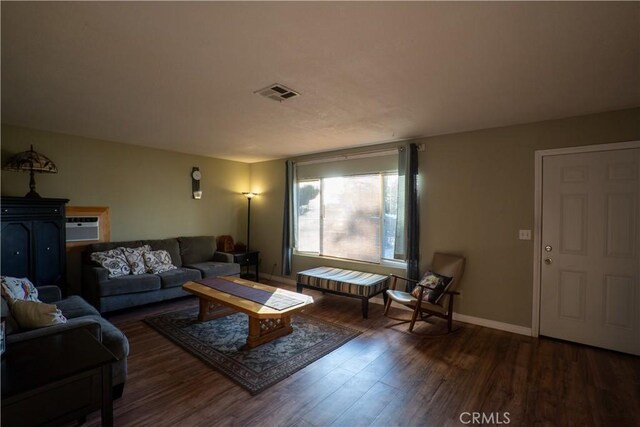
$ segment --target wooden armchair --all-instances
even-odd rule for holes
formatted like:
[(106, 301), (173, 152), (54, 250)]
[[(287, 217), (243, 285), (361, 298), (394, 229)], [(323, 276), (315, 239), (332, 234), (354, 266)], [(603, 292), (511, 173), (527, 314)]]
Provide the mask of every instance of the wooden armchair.
[[(435, 289), (428, 286), (418, 284), (419, 280), (414, 280), (391, 274), (392, 280), (390, 289), (386, 291), (387, 297), (384, 313), (386, 317), (404, 322), (410, 322), (409, 331), (413, 332), (416, 320), (424, 321), (433, 315), (447, 320), (447, 334), (452, 332), (452, 326), (453, 304), (455, 295), (460, 295), (455, 290), (464, 272), (465, 258), (460, 256), (435, 252), (430, 271), (446, 277), (451, 277), (451, 281), (439, 300), (434, 304), (422, 298), (426, 289)], [(413, 308), (413, 314), (410, 319), (393, 317), (388, 314), (390, 306), (394, 302)], [(416, 283), (419, 288), (417, 298), (406, 291), (406, 286), (410, 283)], [(397, 290), (398, 280), (404, 280), (405, 286), (405, 291)]]

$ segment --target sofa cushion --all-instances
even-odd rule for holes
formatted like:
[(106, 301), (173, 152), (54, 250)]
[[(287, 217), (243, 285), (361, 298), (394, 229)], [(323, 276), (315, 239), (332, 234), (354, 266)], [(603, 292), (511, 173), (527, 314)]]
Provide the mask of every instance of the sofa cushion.
[(121, 276), (116, 278), (110, 279), (109, 281), (100, 283), (100, 287), (99, 291), (101, 297), (108, 296), (142, 292), (160, 289), (160, 278), (156, 275), (144, 273), (146, 274)]
[(33, 301), (23, 300), (15, 300), (11, 306), (11, 311), (15, 319), (20, 327), (26, 329), (35, 329), (68, 322), (61, 311), (56, 305)]
[(56, 302), (57, 307), (59, 308), (67, 319), (71, 319), (83, 316), (89, 315), (93, 315), (100, 316), (99, 312), (82, 298), (76, 295), (72, 295), (62, 300)]
[(168, 252), (172, 260), (172, 264), (179, 268), (182, 266), (182, 262), (180, 252), (180, 246), (177, 238), (169, 238), (171, 239), (152, 240), (148, 240), (142, 241), (142, 243), (150, 246), (152, 251), (163, 250)]
[(142, 241), (136, 240), (137, 241), (114, 242), (105, 242), (92, 244), (87, 246), (87, 250), (91, 253), (96, 252), (101, 252), (115, 249), (119, 247), (135, 248), (143, 245)]
[(136, 275), (142, 274), (148, 271), (147, 270), (143, 256), (144, 253), (148, 253), (151, 249), (149, 245), (143, 245), (139, 247), (133, 248), (122, 247), (121, 249), (126, 259), (131, 271), (131, 274)]
[(143, 243), (140, 241), (127, 241), (125, 242), (104, 242), (92, 244), (88, 245), (83, 252), (82, 258), (82, 262), (88, 264), (92, 263), (91, 255), (95, 252), (103, 252), (112, 250), (121, 247), (127, 247), (132, 248), (141, 246)]
[(190, 264), (200, 263), (204, 262), (211, 261), (216, 250), (216, 244), (213, 236), (202, 236), (198, 237), (179, 237), (180, 251), (182, 259), (182, 265), (186, 266)]
[(39, 302), (37, 289), (28, 278), (18, 278), (7, 276), (1, 276), (0, 281), (2, 288), (2, 295), (6, 297), (10, 303), (15, 300), (23, 300)]
[(202, 262), (186, 265), (184, 266), (190, 268), (199, 270), (202, 274), (202, 278), (210, 277), (230, 275), (240, 274), (240, 265), (236, 263), (210, 262)]
[(170, 256), (168, 252), (164, 250), (159, 250), (155, 251), (150, 251), (143, 254), (144, 262), (149, 273), (157, 274), (176, 269), (177, 267), (173, 264)]
[(109, 277), (112, 278), (123, 276), (130, 274), (131, 270), (123, 251), (122, 248), (118, 248), (102, 252), (95, 252), (90, 255), (91, 260), (109, 271)]
[(178, 269), (173, 269), (159, 274), (162, 288), (168, 288), (180, 286), (188, 281), (197, 280), (201, 279), (201, 274), (199, 270), (186, 268), (182, 268)]

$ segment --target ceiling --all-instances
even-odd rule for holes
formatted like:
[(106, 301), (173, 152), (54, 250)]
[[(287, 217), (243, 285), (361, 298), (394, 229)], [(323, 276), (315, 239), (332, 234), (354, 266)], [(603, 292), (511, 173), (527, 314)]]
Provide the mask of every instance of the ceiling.
[[(381, 142), (552, 119), (640, 106), (640, 2), (541, 2), (454, 3), (444, 2), (203, 2), (1, 2), (2, 123), (247, 162), (258, 161)], [(281, 104), (253, 93), (277, 81), (302, 94)]]

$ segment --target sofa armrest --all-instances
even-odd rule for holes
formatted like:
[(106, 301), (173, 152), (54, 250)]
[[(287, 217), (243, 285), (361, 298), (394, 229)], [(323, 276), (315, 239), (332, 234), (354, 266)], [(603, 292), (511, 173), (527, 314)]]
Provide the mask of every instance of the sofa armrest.
[(42, 302), (49, 303), (54, 303), (62, 299), (61, 292), (60, 288), (56, 286), (43, 286), (37, 288), (38, 292), (38, 297)]
[(90, 304), (99, 309), (100, 289), (101, 283), (105, 282), (109, 280), (109, 273), (106, 268), (85, 264), (82, 268), (82, 295)]
[(234, 262), (234, 258), (233, 254), (216, 251), (213, 257), (213, 261), (222, 262), (232, 263)]
[(89, 317), (69, 319), (66, 323), (35, 329), (17, 332), (6, 336), (6, 341), (8, 346), (14, 343), (50, 335), (69, 330), (81, 328), (87, 329), (90, 333), (100, 341), (101, 341), (101, 327), (99, 322), (97, 319)]

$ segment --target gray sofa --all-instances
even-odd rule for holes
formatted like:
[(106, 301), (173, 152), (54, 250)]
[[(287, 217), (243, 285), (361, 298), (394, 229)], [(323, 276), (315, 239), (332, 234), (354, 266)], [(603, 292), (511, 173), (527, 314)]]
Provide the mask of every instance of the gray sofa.
[[(146, 240), (102, 243), (89, 245), (83, 254), (82, 281), (82, 294), (102, 313), (159, 301), (190, 295), (181, 289), (181, 285), (188, 281), (207, 277), (240, 274), (240, 265), (232, 262), (234, 256), (216, 251), (216, 245), (214, 236), (201, 236), (197, 237), (183, 237), (158, 240)], [(122, 247), (136, 248), (148, 244), (152, 250), (166, 250), (177, 269), (158, 274), (127, 275), (109, 279), (108, 271), (91, 261), (90, 257), (93, 252), (100, 252)]]
[(71, 296), (62, 300), (60, 288), (54, 286), (38, 287), (38, 297), (43, 302), (56, 305), (67, 319), (66, 323), (35, 329), (24, 330), (19, 328), (16, 322), (12, 319), (8, 305), (2, 297), (2, 316), (7, 318), (6, 325), (6, 344), (8, 348), (14, 343), (57, 333), (67, 330), (78, 328), (85, 328), (106, 346), (118, 359), (112, 366), (113, 397), (118, 398), (122, 395), (127, 375), (127, 357), (129, 353), (129, 344), (125, 335), (111, 323), (102, 317), (98, 311), (79, 296)]

